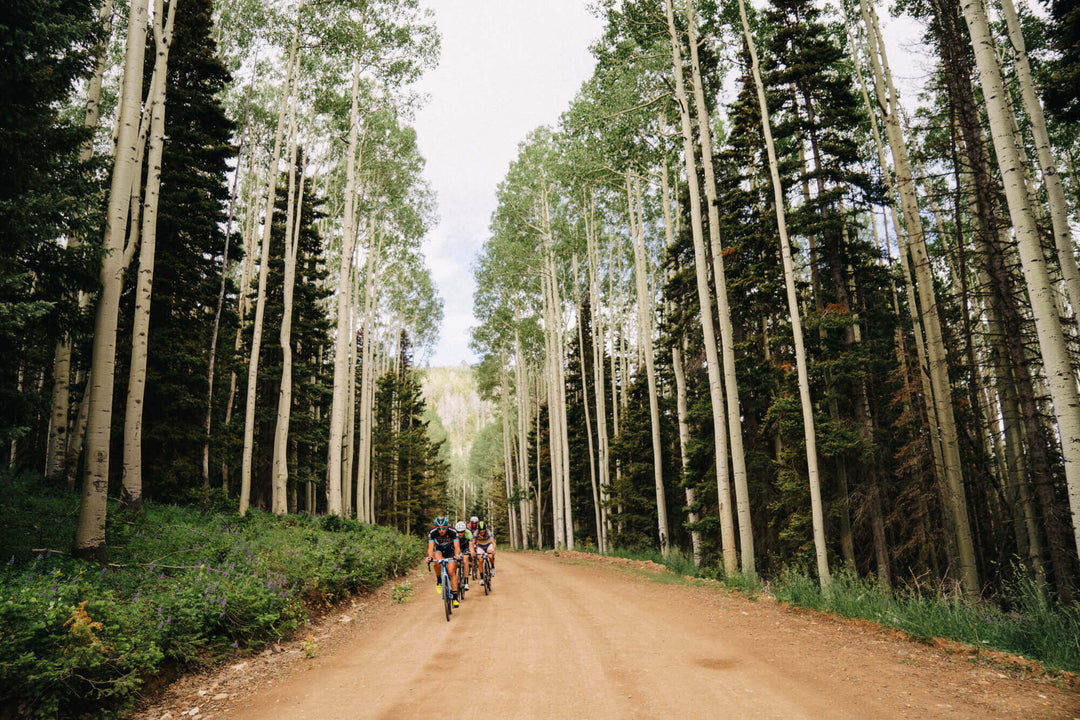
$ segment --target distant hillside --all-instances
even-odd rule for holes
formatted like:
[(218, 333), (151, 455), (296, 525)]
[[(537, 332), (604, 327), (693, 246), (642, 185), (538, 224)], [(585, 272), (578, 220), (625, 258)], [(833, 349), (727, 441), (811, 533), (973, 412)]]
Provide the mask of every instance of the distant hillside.
[(466, 480), (470, 447), (481, 429), (493, 419), (494, 409), (491, 403), (484, 401), (479, 397), (471, 366), (420, 368), (423, 392), (428, 408), (437, 415), (447, 435), (452, 469), (450, 482), (459, 487)]

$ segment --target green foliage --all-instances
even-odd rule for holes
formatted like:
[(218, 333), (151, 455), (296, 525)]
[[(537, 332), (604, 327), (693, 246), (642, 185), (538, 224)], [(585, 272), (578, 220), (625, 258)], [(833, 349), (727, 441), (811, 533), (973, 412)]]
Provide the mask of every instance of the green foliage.
[(423, 542), (388, 529), (331, 516), (317, 520), (303, 515), (279, 518), (254, 510), (244, 517), (206, 514), (195, 509), (146, 504), (144, 516), (117, 520), (115, 511), (110, 529), (113, 562), (107, 569), (70, 559), (52, 551), (33, 552), (39, 541), (71, 536), (76, 496), (37, 498), (38, 490), (25, 479), (0, 483), (0, 511), (6, 517), (20, 517), (21, 523), (0, 533), (0, 554), (11, 559), (0, 569), (0, 705), (17, 707), (22, 715), (43, 717), (124, 707), (145, 680), (169, 663), (199, 664), (246, 652), (287, 634), (304, 621), (311, 606), (335, 601), (353, 592), (370, 590), (413, 567), (424, 553)]
[[(95, 162), (80, 162), (80, 147), (92, 134), (82, 127), (82, 116), (67, 111), (77, 100), (75, 91), (91, 71), (100, 28), (95, 16), (95, 3), (84, 0), (6, 1), (0, 26), (0, 141), (5, 149), (0, 171), (0, 368), (0, 443), (27, 436), (49, 396), (19, 381), (20, 371), (35, 373), (50, 363), (56, 342), (66, 333), (82, 329), (76, 291), (93, 292), (97, 281), (100, 176), (95, 174)], [(40, 455), (21, 454), (20, 461), (37, 463)]]
[(397, 584), (393, 589), (391, 594), (394, 601), (400, 604), (407, 602), (411, 597), (413, 592), (413, 588), (410, 581), (404, 581), (404, 582)]

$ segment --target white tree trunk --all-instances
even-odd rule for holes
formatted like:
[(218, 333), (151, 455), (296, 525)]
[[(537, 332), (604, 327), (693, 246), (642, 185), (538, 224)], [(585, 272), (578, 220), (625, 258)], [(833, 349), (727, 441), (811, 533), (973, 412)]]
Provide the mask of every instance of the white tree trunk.
[(876, 16), (865, 0), (861, 0), (862, 13), (869, 39), (871, 66), (874, 71), (875, 86), (893, 156), (897, 186), (900, 193), (908, 242), (914, 268), (923, 330), (926, 334), (926, 350), (929, 363), (929, 374), (942, 452), (950, 517), (957, 545), (960, 579), (966, 593), (977, 596), (979, 592), (978, 578), (965, 494), (946, 355), (937, 307), (932, 275), (907, 149), (900, 126), (898, 98), (893, 85)]
[(594, 209), (593, 197), (589, 198), (587, 237), (590, 303), (593, 321), (593, 366), (599, 459), (598, 545), (601, 554), (607, 554), (607, 522), (606, 501), (610, 484), (610, 455), (607, 430), (606, 397), (603, 355), (606, 336), (603, 327), (603, 317), (599, 307), (600, 299), (598, 276), (599, 272), (596, 249), (595, 224), (592, 220)]
[(299, 18), (304, 5), (301, 1), (297, 11), (297, 24), (290, 47), (285, 82), (282, 93), (274, 145), (269, 169), (268, 188), (262, 238), (257, 296), (246, 392), (244, 439), (242, 452), (241, 483), (239, 510), (241, 515), (245, 514), (250, 502), (250, 495), (254, 441), (254, 431), (259, 357), (261, 346), (265, 308), (272, 222), (274, 214), (281, 145), (285, 127), (286, 111), (291, 94), (299, 39)]
[(153, 278), (156, 247), (156, 228), (161, 176), (161, 165), (164, 147), (168, 57), (171, 44), (177, 0), (170, 1), (167, 20), (163, 20), (163, 2), (156, 0), (153, 23), (156, 55), (150, 90), (151, 115), (147, 177), (142, 221), (141, 242), (133, 319), (132, 345), (125, 416), (121, 502), (137, 512), (142, 506), (142, 424)]
[(734, 482), (739, 530), (742, 572), (751, 578), (756, 575), (756, 568), (747, 474), (743, 445), (741, 413), (736, 372), (733, 333), (728, 297), (721, 239), (716, 178), (713, 162), (712, 128), (704, 93), (697, 48), (699, 43), (692, 1), (687, 1), (686, 6), (693, 87), (707, 203), (714, 283), (720, 329), (726, 399), (728, 437), (731, 451), (732, 477)]
[(105, 528), (117, 328), (117, 321), (124, 269), (134, 250), (125, 246), (132, 183), (142, 170), (138, 162), (139, 108), (142, 90), (143, 66), (147, 27), (147, 0), (132, 0), (129, 10), (124, 70), (122, 82), (123, 95), (117, 115), (117, 139), (106, 219), (106, 226), (101, 275), (102, 289), (96, 310), (91, 368), (92, 385), (88, 386), (89, 398), (86, 442), (87, 454), (78, 525), (73, 544), (73, 555), (105, 559)]
[(1054, 293), (1023, 180), (1024, 174), (1011, 128), (1012, 119), (1005, 101), (1003, 83), (982, 0), (964, 0), (962, 9), (971, 37), (995, 150), (1002, 176), (1010, 217), (1016, 236), (1023, 272), (1029, 295), (1041, 352), (1060, 436), (1075, 544), (1080, 550), (1080, 399), (1077, 392), (1076, 376), (1070, 363), (1055, 303)]
[(714, 429), (715, 459), (721, 527), (721, 536), (725, 575), (734, 575), (738, 569), (728, 465), (726, 411), (721, 389), (720, 368), (712, 314), (712, 295), (709, 287), (699, 185), (688, 96), (685, 89), (681, 45), (675, 25), (672, 0), (665, 0), (665, 5), (671, 47), (676, 99), (680, 108), (683, 149), (691, 208), (691, 224), (700, 315), (704, 338)]
[[(53, 481), (57, 480), (64, 474), (66, 453), (69, 444), (68, 437), (70, 409), (71, 341), (66, 334), (56, 347), (53, 366), (53, 387), (46, 464), (46, 478)], [(99, 122), (101, 86), (107, 59), (107, 42), (103, 40), (94, 48), (95, 58), (94, 71), (88, 83), (83, 128), (89, 130), (96, 130)], [(113, 0), (104, 0), (97, 18), (102, 27), (103, 37), (107, 38), (112, 27)], [(81, 145), (78, 164), (83, 165), (92, 158), (94, 150), (94, 139), (90, 137)], [(74, 248), (82, 244), (78, 235), (68, 239), (68, 247)], [(80, 292), (78, 298), (80, 308), (85, 307), (87, 300), (85, 293)]]
[(795, 285), (795, 271), (786, 224), (785, 203), (771, 131), (771, 123), (764, 88), (761, 80), (756, 50), (747, 19), (744, 1), (738, 0), (744, 35), (751, 58), (751, 68), (756, 88), (763, 132), (769, 160), (771, 181), (774, 192), (775, 211), (781, 246), (787, 298), (791, 317), (802, 412), (812, 510), (813, 530), (819, 581), (823, 589), (828, 588), (831, 582), (827, 556), (816, 444), (816, 437), (800, 311)]
[(355, 214), (356, 176), (356, 158), (358, 142), (360, 59), (354, 59), (351, 98), (350, 121), (346, 162), (346, 180), (342, 244), (337, 290), (337, 320), (335, 342), (334, 369), (328, 448), (327, 475), (327, 513), (338, 515), (342, 514), (342, 449), (348, 382), (354, 382), (354, 378), (349, 377), (349, 348), (356, 340), (350, 322), (352, 299), (352, 267), (357, 235)]
[(637, 294), (639, 343), (644, 355), (649, 398), (655, 493), (657, 506), (658, 534), (661, 553), (666, 555), (669, 549), (669, 533), (666, 503), (666, 495), (663, 479), (663, 465), (658, 398), (652, 337), (652, 301), (648, 290), (645, 246), (644, 241), (644, 210), (639, 179), (633, 179), (633, 194), (631, 194), (631, 179), (628, 173), (627, 178), (628, 205), (634, 251)]

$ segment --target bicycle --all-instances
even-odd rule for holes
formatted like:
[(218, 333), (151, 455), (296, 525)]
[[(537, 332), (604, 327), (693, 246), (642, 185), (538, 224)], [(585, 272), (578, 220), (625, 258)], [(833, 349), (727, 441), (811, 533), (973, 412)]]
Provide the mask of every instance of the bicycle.
[(456, 571), (458, 583), (458, 595), (459, 601), (463, 601), (466, 593), (467, 576), (464, 568), (464, 564), (463, 560), (459, 560), (457, 564)]
[(478, 557), (477, 553), (471, 553), (470, 566), (470, 572), (471, 580), (475, 581), (479, 579), (479, 564)]
[(491, 566), (487, 552), (480, 552), (482, 567), (480, 574), (481, 579), (484, 589), (485, 595), (489, 594), (492, 588)]
[(433, 558), (428, 561), (428, 570), (431, 571), (431, 565), (433, 562), (441, 565), (441, 576), (440, 585), (442, 589), (442, 597), (444, 605), (446, 619), (449, 623), (452, 612), (452, 597), (451, 593), (449, 572), (447, 570), (447, 566), (454, 558), (449, 558), (435, 559)]

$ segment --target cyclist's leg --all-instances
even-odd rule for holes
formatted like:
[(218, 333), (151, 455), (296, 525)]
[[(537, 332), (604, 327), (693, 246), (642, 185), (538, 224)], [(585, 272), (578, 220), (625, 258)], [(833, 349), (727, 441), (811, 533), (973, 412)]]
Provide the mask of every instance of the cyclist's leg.
[[(435, 576), (436, 587), (441, 594), (441, 566), (436, 563), (433, 569), (433, 573)], [(436, 561), (444, 559), (440, 550), (436, 548), (433, 552), (433, 556)]]
[(456, 568), (456, 561), (451, 559), (447, 566), (447, 570), (451, 585), (452, 592), (456, 595), (458, 588)]

